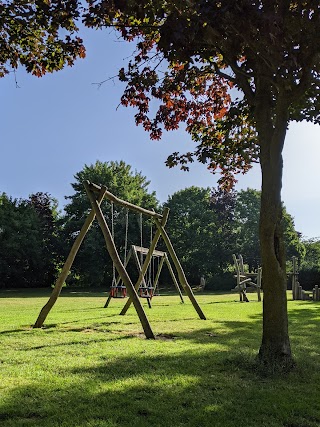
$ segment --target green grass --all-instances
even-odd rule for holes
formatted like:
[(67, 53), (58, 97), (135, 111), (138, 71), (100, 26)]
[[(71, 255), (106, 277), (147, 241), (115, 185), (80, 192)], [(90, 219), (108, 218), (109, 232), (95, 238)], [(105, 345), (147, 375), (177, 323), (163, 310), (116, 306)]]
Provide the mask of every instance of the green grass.
[(71, 292), (65, 290), (47, 319), (45, 328), (38, 330), (30, 328), (49, 295), (46, 291), (0, 292), (0, 426), (13, 427), (19, 426), (140, 427), (148, 426), (177, 427), (182, 426), (207, 427), (311, 427), (320, 426), (320, 336), (319, 332), (320, 304), (313, 302), (289, 301), (290, 330), (297, 367), (293, 372), (284, 376), (265, 377), (256, 369), (255, 358), (261, 339), (261, 304), (252, 300), (249, 304), (237, 302), (237, 295), (196, 295), (208, 321), (199, 320), (189, 301), (181, 305), (177, 295), (153, 298), (153, 309), (145, 309), (158, 340), (145, 340), (135, 310), (131, 307), (126, 316), (118, 316), (124, 300), (112, 300), (108, 309), (102, 309), (107, 294)]

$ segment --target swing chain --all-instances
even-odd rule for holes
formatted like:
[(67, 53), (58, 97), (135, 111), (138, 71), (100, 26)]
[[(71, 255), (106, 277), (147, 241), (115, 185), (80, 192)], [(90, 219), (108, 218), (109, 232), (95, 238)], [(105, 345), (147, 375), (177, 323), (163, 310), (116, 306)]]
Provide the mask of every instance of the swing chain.
[(125, 238), (124, 255), (124, 264), (126, 264), (127, 258), (128, 239), (128, 233), (129, 215), (129, 211), (127, 208), (126, 212), (126, 216), (125, 231)]
[[(114, 241), (114, 204), (115, 203), (111, 202), (111, 232), (113, 243)], [(114, 262), (112, 264), (112, 269), (113, 275), (112, 279), (112, 283), (111, 287), (116, 286), (116, 270)]]
[[(140, 246), (142, 249), (143, 245), (143, 220), (142, 213), (140, 213), (140, 219), (139, 223), (140, 229)], [(140, 262), (141, 266), (143, 262), (143, 254), (141, 250), (140, 252)]]

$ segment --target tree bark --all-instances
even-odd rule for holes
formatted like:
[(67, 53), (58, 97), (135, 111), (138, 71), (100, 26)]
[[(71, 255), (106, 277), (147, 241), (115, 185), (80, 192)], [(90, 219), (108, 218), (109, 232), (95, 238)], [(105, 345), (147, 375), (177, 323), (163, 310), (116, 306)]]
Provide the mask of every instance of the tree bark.
[(278, 100), (278, 109), (274, 120), (271, 116), (271, 110), (266, 103), (260, 106), (257, 123), (257, 129), (259, 134), (260, 150), (260, 160), (262, 175), (261, 208), (259, 225), (264, 297), (263, 298), (263, 330), (262, 341), (259, 353), (259, 360), (273, 370), (291, 368), (293, 364), (288, 329), (288, 320), (286, 290), (287, 286), (285, 252), (281, 222), (282, 216), (282, 207), (281, 196), (283, 165), (282, 153), (287, 127), (287, 114), (288, 108)]

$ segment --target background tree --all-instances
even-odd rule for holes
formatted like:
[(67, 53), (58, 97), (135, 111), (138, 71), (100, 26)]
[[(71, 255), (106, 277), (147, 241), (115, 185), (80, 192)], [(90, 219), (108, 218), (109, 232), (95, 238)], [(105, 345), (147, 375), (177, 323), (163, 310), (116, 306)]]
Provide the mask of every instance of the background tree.
[[(221, 277), (232, 260), (232, 253), (234, 252), (235, 236), (233, 220), (234, 192), (228, 193), (217, 189), (190, 187), (179, 191), (170, 196), (165, 204), (170, 210), (167, 228), (170, 237), (188, 278), (193, 285), (199, 285), (201, 276), (205, 277), (208, 287), (221, 288)], [(228, 288), (231, 289), (232, 283), (228, 283)]]
[(308, 289), (311, 290), (316, 284), (319, 285), (320, 281), (320, 238), (315, 238), (303, 241), (305, 248), (306, 252), (305, 256), (300, 265), (299, 272), (299, 280), (302, 285), (304, 289)]
[(234, 190), (226, 191), (220, 188), (214, 189), (213, 187), (211, 194), (210, 206), (216, 217), (216, 223), (217, 229), (214, 238), (218, 247), (218, 250), (215, 255), (217, 260), (219, 260), (220, 270), (223, 271), (232, 259), (232, 254), (237, 252), (235, 248), (237, 237), (237, 230), (235, 226), (235, 207), (237, 194)]
[[(249, 268), (255, 268), (261, 264), (261, 258), (259, 238), (259, 222), (261, 199), (261, 192), (249, 188), (246, 190), (242, 190), (237, 193), (235, 209), (236, 226), (238, 229), (238, 252), (244, 256), (245, 261), (249, 264)], [(301, 234), (295, 230), (294, 222), (292, 217), (283, 205), (283, 212), (282, 225), (284, 234), (284, 238), (286, 250), (286, 258), (289, 260), (293, 255), (303, 260), (305, 253), (305, 248), (301, 238)]]
[[(154, 192), (148, 192), (149, 180), (139, 172), (131, 170), (131, 166), (122, 161), (118, 162), (106, 162), (96, 161), (95, 164), (87, 165), (79, 172), (74, 175), (75, 182), (71, 184), (74, 191), (74, 195), (66, 197), (69, 202), (65, 207), (65, 212), (63, 232), (66, 243), (66, 252), (70, 249), (75, 236), (79, 231), (91, 209), (91, 206), (83, 185), (84, 180), (107, 186), (108, 190), (120, 198), (148, 209), (158, 209), (158, 202)], [(110, 258), (105, 248), (105, 242), (98, 223), (94, 221), (80, 249), (73, 266), (73, 271), (78, 278), (78, 282), (84, 286), (111, 286), (112, 272), (112, 266)], [(114, 205), (114, 228), (115, 242), (123, 260), (124, 253), (126, 226), (126, 211)], [(141, 236), (140, 225), (140, 216), (129, 212), (129, 221), (127, 245), (129, 250), (131, 244), (140, 245)], [(143, 219), (143, 245), (149, 246), (150, 240), (150, 224)], [(111, 228), (111, 204), (105, 199), (101, 206), (110, 228)]]
[(165, 204), (170, 209), (170, 213), (167, 226), (167, 230), (177, 253), (182, 263), (189, 281), (194, 285), (200, 283), (200, 277), (203, 276), (207, 279), (212, 275), (212, 270), (219, 269), (219, 262), (216, 257), (217, 253), (217, 245), (214, 238), (217, 230), (215, 215), (210, 208), (210, 188), (190, 187), (179, 191), (170, 196)]
[(30, 196), (30, 200), (21, 200), (13, 199), (3, 193), (0, 198), (0, 279), (1, 287), (6, 288), (33, 287), (50, 287), (54, 282), (58, 260), (57, 251), (57, 233), (52, 199), (48, 194), (40, 193)]
[[(158, 0), (150, 2), (113, 0), (109, 2), (92, 1), (85, 17), (85, 24), (92, 27), (115, 26), (125, 40), (137, 40), (137, 53), (127, 70), (120, 70), (119, 78), (128, 84), (122, 99), (123, 104), (137, 107), (136, 122), (141, 123), (154, 139), (161, 136), (161, 125), (166, 129), (176, 129), (180, 122), (186, 122), (187, 130), (198, 144), (195, 152), (180, 156), (177, 152), (169, 159), (170, 165), (181, 162), (183, 166), (194, 157), (201, 161), (209, 160), (209, 166), (214, 170), (221, 169), (225, 186), (230, 186), (235, 172), (248, 170), (250, 163), (259, 159), (262, 172), (262, 186), (260, 224), (260, 244), (262, 260), (264, 288), (263, 311), (263, 334), (259, 355), (262, 363), (274, 367), (293, 367), (288, 328), (286, 293), (286, 264), (281, 223), (282, 215), (281, 193), (282, 181), (282, 152), (288, 124), (292, 120), (319, 121), (319, 92), (320, 40), (318, 36), (320, 24), (320, 4), (312, 0), (301, 1), (280, 0), (273, 2), (265, 0), (186, 1), (182, 0), (168, 1)], [(153, 120), (149, 116), (149, 105), (151, 95), (161, 102)], [(235, 86), (243, 97), (233, 100), (228, 93), (229, 86)], [(159, 65), (164, 58), (170, 69), (159, 77)]]
[(50, 194), (42, 192), (38, 192), (29, 196), (28, 203), (29, 205), (36, 214), (38, 221), (39, 238), (41, 239), (41, 245), (39, 241), (39, 250), (41, 250), (41, 254), (43, 269), (38, 268), (37, 272), (43, 276), (43, 280), (44, 286), (51, 286), (54, 284), (57, 274), (57, 270), (61, 261), (62, 246), (60, 228), (60, 218), (58, 210), (58, 202)]

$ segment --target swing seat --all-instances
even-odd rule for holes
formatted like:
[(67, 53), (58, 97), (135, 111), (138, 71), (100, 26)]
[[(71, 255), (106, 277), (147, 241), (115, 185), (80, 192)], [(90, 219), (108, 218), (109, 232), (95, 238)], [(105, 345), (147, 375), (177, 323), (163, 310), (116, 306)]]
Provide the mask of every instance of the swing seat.
[(123, 285), (119, 285), (115, 286), (111, 286), (110, 293), (111, 297), (116, 298), (125, 298), (127, 295), (127, 290), (125, 286)]
[(154, 288), (149, 286), (140, 286), (139, 289), (139, 296), (142, 298), (147, 298), (151, 299), (153, 296), (153, 294)]

